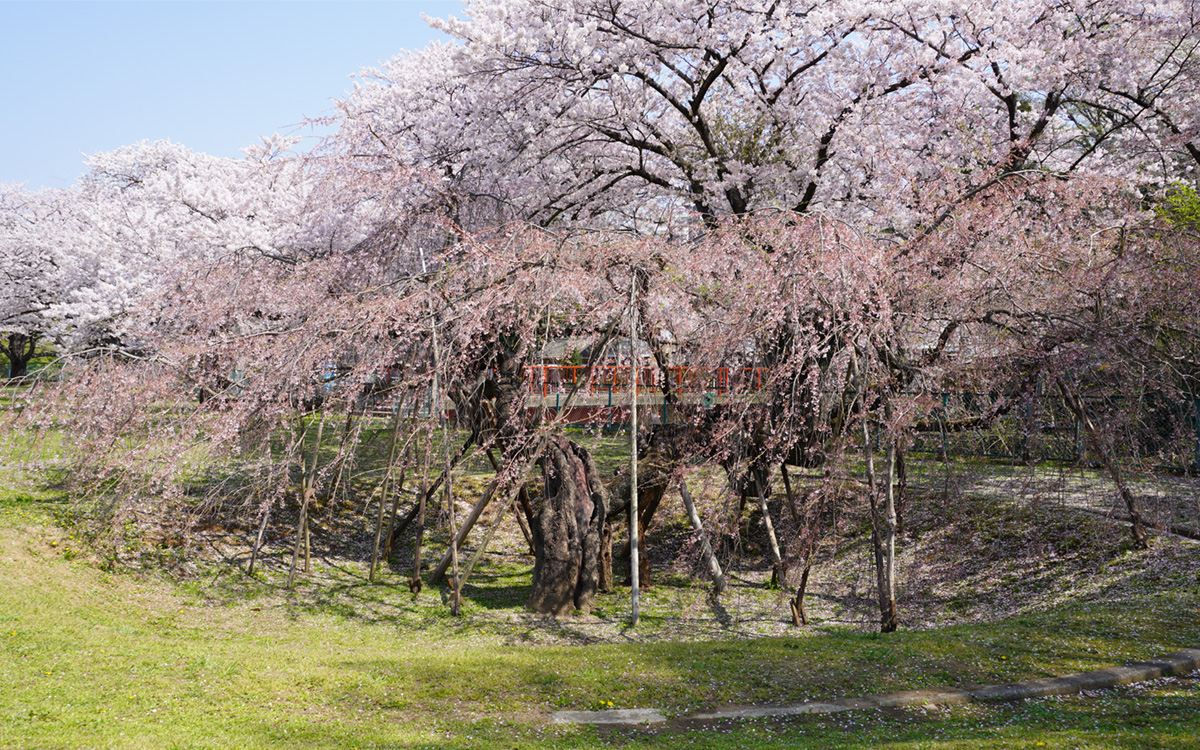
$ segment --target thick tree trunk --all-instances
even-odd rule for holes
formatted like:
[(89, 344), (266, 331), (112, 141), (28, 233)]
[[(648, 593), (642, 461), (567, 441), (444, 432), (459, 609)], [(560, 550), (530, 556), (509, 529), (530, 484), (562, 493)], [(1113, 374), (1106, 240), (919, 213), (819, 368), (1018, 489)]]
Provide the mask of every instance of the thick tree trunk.
[(540, 460), (545, 476), (547, 491), (532, 529), (535, 545), (535, 560), (532, 591), (526, 607), (536, 612), (558, 616), (569, 614), (576, 610), (589, 612), (597, 586), (602, 530), (607, 508), (607, 494), (593, 460), (583, 447), (563, 437), (551, 437)]
[(28, 372), (28, 363), (33, 357), (39, 337), (35, 335), (28, 335), (21, 333), (9, 333), (6, 344), (0, 344), (0, 351), (9, 359), (9, 368), (8, 379), (13, 380), (25, 377)]

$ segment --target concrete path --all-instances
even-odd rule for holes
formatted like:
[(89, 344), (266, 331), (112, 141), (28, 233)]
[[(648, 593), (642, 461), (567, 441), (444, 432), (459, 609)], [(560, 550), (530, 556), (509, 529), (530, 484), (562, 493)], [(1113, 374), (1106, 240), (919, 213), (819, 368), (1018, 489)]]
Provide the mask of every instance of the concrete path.
[[(1095, 690), (1188, 673), (1200, 669), (1200, 649), (1185, 649), (1166, 656), (1109, 668), (1060, 677), (1034, 679), (1013, 683), (985, 686), (968, 690), (952, 689), (915, 690), (860, 698), (839, 699), (827, 702), (758, 707), (735, 707), (706, 711), (674, 717), (676, 721), (707, 721), (806, 714), (827, 714), (855, 710), (913, 706), (959, 705), (975, 702), (1000, 702), (1076, 693), (1086, 690)], [(667, 722), (667, 717), (657, 709), (613, 709), (601, 711), (561, 711), (551, 714), (552, 723), (612, 724), (651, 724)]]

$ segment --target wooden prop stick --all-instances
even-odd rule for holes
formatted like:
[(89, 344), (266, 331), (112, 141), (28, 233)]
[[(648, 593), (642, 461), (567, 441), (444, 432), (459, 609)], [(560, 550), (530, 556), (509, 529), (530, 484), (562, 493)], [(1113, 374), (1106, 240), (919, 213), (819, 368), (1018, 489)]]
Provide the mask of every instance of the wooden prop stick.
[(1083, 427), (1100, 456), (1102, 463), (1116, 487), (1119, 495), (1124, 502), (1130, 519), (1130, 529), (1135, 549), (1148, 549), (1149, 539), (1139, 503), (1126, 482), (1105, 438), (1090, 417), (1078, 392), (1069, 391), (1062, 378), (1056, 378), (1056, 383), (1065, 403), (1076, 419)]
[(445, 575), (446, 570), (453, 564), (452, 554), (458, 546), (463, 544), (471, 530), (493, 498), (501, 483), (502, 475), (498, 473), (489, 484), (481, 497), (475, 504), (468, 515), (463, 521), (457, 532), (452, 545), (443, 556), (438, 565), (430, 574), (430, 583), (434, 585), (441, 583)]
[(413, 572), (409, 582), (410, 591), (415, 595), (419, 594), (422, 589), (422, 581), (420, 573), (422, 558), (423, 540), (425, 525), (425, 516), (427, 497), (425, 490), (424, 483), (422, 483), (418, 504), (414, 509), (417, 513), (418, 525), (413, 564)]
[(436, 407), (438, 418), (441, 423), (444, 458), (443, 484), (445, 501), (447, 505), (450, 536), (450, 548), (449, 552), (452, 575), (449, 604), (452, 615), (456, 616), (460, 615), (461, 601), (458, 553), (458, 543), (455, 514), (455, 506), (452, 489), (451, 462), (448, 427), (439, 391), (439, 381), (442, 364), (436, 323), (435, 319), (431, 318), (431, 332), (434, 360), (432, 405)]
[(768, 535), (772, 553), (774, 559), (773, 584), (784, 585), (784, 575), (781, 552), (766, 498), (766, 471), (756, 472), (756, 479), (757, 491), (760, 508)]
[(791, 483), (786, 460), (780, 462), (780, 473), (784, 486), (788, 507), (795, 530), (799, 532), (803, 527), (799, 510)]
[(725, 590), (727, 584), (720, 565), (715, 555), (685, 480), (681, 480), (679, 486), (681, 496), (690, 522), (694, 529), (699, 533), (702, 551), (703, 555), (712, 575), (715, 593), (719, 595)]
[(794, 597), (790, 602), (790, 606), (793, 618), (793, 624), (797, 626), (808, 626), (808, 620), (804, 604), (804, 599), (811, 572), (813, 554), (810, 554), (805, 561), (805, 565), (800, 582)]
[(510, 503), (514, 511), (514, 516), (521, 531), (527, 543), (530, 554), (534, 554), (535, 551), (531, 532), (521, 511), (518, 500), (514, 499)]
[(297, 534), (286, 588), (291, 589), (294, 584), (294, 579), (301, 547), (305, 547), (306, 573), (308, 569), (308, 509), (314, 494), (313, 487), (325, 419), (324, 411), (322, 412), (313, 453), (311, 466), (306, 469), (302, 483), (303, 497), (297, 529)]
[(373, 552), (369, 575), (369, 582), (375, 582), (379, 556), (384, 514), (387, 496), (387, 485), (395, 465), (396, 450), (401, 419), (401, 411), (403, 403), (403, 394), (397, 405), (393, 420), (392, 431), (390, 439), (388, 465), (381, 483), (381, 489), (374, 537)]
[[(256, 561), (264, 540), (266, 528), (267, 528), (272, 502), (268, 502), (263, 514), (253, 547), (248, 565), (247, 572), (251, 576), (254, 572)], [(257, 492), (252, 496), (257, 498)]]
[[(502, 480), (506, 473), (497, 467), (496, 474), (461, 525), (455, 538), (455, 548), (465, 543), (467, 537), (475, 524), (494, 497), (497, 490), (507, 485)], [(445, 553), (437, 566), (430, 574), (430, 582), (436, 585), (443, 580), (446, 570), (453, 563), (451, 555), (453, 548)], [(542, 449), (538, 449), (528, 461), (525, 466), (516, 476), (523, 490), (524, 484), (522, 480), (529, 465), (536, 461), (541, 454)], [(489, 452), (489, 457), (495, 466), (495, 459)], [(526, 539), (531, 542), (531, 538)]]
[[(535, 522), (531, 506), (529, 502), (524, 483), (522, 482), (519, 486), (516, 503), (517, 502), (522, 512), (518, 517), (519, 522), (522, 515), (527, 523), (522, 523), (521, 527), (529, 546), (531, 555), (534, 551), (532, 535), (529, 529)], [(497, 474), (501, 473), (501, 466), (490, 448), (485, 451), (490, 463)]]
[[(395, 519), (398, 513), (400, 495), (397, 491), (394, 502), (383, 554), (384, 559), (390, 559), (392, 549), (396, 540), (407, 528), (417, 516), (421, 507), (421, 503), (416, 503), (403, 520), (397, 526)], [(422, 490), (419, 496), (427, 503), (442, 484), (445, 474), (441, 473), (427, 490)], [(451, 469), (458, 464), (474, 441), (476, 434), (472, 433), (467, 439), (451, 463)], [(423, 477), (428, 473), (427, 468)]]
[(476, 565), (481, 558), (494, 535), (501, 525), (503, 521), (507, 511), (510, 505), (502, 505), (501, 509), (498, 513), (495, 523), (491, 526), (481, 541), (479, 546), (473, 554), (461, 576), (460, 589), (465, 586), (467, 581)]

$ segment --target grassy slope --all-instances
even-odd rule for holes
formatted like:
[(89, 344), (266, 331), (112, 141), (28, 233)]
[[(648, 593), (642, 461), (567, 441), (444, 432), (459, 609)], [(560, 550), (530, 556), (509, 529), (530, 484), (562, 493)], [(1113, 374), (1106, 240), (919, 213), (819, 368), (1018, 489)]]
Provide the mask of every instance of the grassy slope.
[[(484, 597), (469, 602), (465, 620), (453, 621), (428, 593), (419, 607), (397, 587), (349, 587), (375, 604), (359, 611), (304, 590), (290, 596), (261, 586), (247, 599), (233, 600), (150, 576), (99, 571), (52, 520), (55, 506), (43, 498), (10, 492), (0, 505), (0, 747), (590, 747), (609, 743), (634, 747), (1130, 747), (1196, 747), (1200, 740), (1200, 687), (1195, 680), (1176, 680), (1082, 697), (936, 711), (870, 712), (705, 726), (610, 730), (545, 725), (547, 712), (560, 708), (659, 706), (676, 715), (701, 706), (814, 700), (927, 686), (997, 682), (1097, 667), (1200, 643), (1197, 580), (1157, 579), (1155, 553), (1126, 555), (1106, 567), (1113, 584), (1104, 597), (1064, 603), (992, 624), (968, 624), (884, 637), (833, 627), (798, 637), (688, 643), (661, 641), (587, 645), (528, 645), (561, 625), (497, 608)], [(601, 604), (619, 615), (621, 602), (615, 597)], [(1183, 553), (1197, 570), (1195, 549)]]

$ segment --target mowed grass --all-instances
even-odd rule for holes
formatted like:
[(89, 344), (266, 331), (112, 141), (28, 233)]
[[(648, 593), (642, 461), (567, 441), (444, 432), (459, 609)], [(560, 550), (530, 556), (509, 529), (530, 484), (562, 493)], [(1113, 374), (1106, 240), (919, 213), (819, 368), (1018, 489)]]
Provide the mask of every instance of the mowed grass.
[[(881, 635), (831, 627), (796, 632), (797, 636), (699, 642), (639, 641), (638, 631), (628, 631), (626, 643), (537, 646), (537, 631), (568, 627), (480, 598), (468, 607), (493, 609), (486, 628), (478, 616), (454, 619), (430, 590), (415, 602), (405, 587), (360, 585), (370, 596), (394, 602), (395, 617), (362, 617), (337, 598), (324, 608), (310, 590), (292, 594), (248, 580), (255, 596), (231, 598), (237, 587), (175, 582), (152, 574), (102, 571), (69, 532), (55, 525), (56, 501), (45, 494), (7, 490), (0, 503), (0, 748), (369, 748), (734, 747), (1047, 748), (1200, 747), (1200, 685), (1196, 679), (1177, 679), (1076, 697), (938, 710), (860, 711), (843, 715), (622, 729), (550, 725), (549, 713), (560, 708), (657, 707), (676, 717), (701, 707), (812, 701), (914, 688), (999, 682), (1097, 668), (1200, 644), (1200, 581), (1162, 583), (1132, 552), (1123, 560), (1121, 593), (1104, 602), (1072, 603), (1001, 622)], [(603, 596), (600, 606), (619, 618), (625, 599)]]

